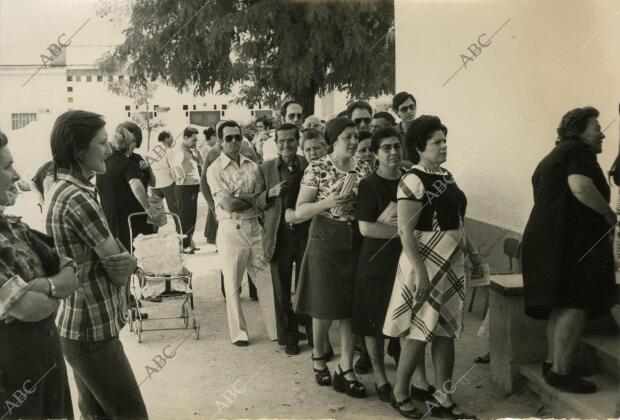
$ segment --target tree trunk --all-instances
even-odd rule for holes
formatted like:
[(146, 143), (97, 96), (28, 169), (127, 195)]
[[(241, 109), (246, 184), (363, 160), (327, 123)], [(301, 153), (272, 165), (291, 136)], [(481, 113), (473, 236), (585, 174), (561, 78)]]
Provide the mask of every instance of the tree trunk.
[(296, 94), (296, 98), (300, 103), (302, 105), (304, 118), (314, 114), (314, 109), (315, 99), (318, 89), (315, 83), (310, 84), (312, 85), (306, 87)]

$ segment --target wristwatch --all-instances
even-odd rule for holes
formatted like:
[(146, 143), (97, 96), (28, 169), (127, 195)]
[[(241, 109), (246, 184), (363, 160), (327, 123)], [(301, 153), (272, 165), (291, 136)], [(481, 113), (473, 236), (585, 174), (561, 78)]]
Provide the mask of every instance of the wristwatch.
[(240, 199), (240, 192), (238, 191), (234, 193), (234, 198), (238, 199), (239, 197)]
[(56, 288), (54, 284), (51, 279), (52, 278), (46, 277), (47, 280), (50, 288), (50, 297), (54, 297), (55, 296)]

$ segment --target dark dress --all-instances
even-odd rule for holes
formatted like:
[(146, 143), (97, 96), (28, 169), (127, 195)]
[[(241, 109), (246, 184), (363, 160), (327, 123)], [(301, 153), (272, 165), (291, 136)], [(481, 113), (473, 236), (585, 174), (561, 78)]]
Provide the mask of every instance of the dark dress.
[(579, 141), (561, 141), (538, 165), (532, 178), (534, 193), (534, 206), (524, 232), (522, 250), (522, 259), (525, 301), (525, 312), (534, 318), (547, 319), (552, 309), (556, 307), (576, 308), (586, 310), (591, 318), (607, 313), (613, 302), (615, 283), (612, 239), (614, 231), (601, 215), (578, 201), (568, 187), (568, 175), (577, 174), (589, 177), (607, 202), (610, 198), (610, 188), (591, 148)]
[[(96, 177), (96, 184), (100, 197), (102, 207), (112, 234), (119, 239), (129, 252), (131, 240), (128, 221), (129, 214), (136, 212), (144, 212), (143, 208), (134, 195), (128, 182), (133, 179), (138, 179), (144, 184), (144, 174), (139, 165), (138, 160), (134, 157), (127, 158), (124, 153), (116, 150), (106, 161), (106, 173)], [(132, 217), (132, 231), (134, 239), (138, 234), (149, 234), (153, 232), (153, 226), (148, 224), (146, 215)]]
[[(69, 385), (54, 314), (45, 319), (37, 322), (24, 322), (17, 320), (7, 323), (0, 318), (0, 400), (3, 404), (0, 408), (0, 419), (29, 418), (73, 418), (72, 404)], [(27, 283), (35, 278), (54, 275), (70, 262), (66, 257), (59, 257), (53, 248), (51, 238), (30, 229), (16, 217), (0, 215), (0, 288), (15, 276), (19, 276)], [(4, 311), (0, 303), (0, 313)]]
[[(402, 250), (402, 246), (399, 236), (391, 239), (382, 239), (363, 237), (362, 245), (357, 269), (354, 292), (352, 326), (354, 333), (365, 336), (380, 336), (390, 299), (395, 278), (398, 261)], [(383, 178), (375, 172), (360, 182), (356, 214), (359, 221), (375, 222), (391, 201), (396, 203), (396, 195), (399, 179), (393, 180)]]

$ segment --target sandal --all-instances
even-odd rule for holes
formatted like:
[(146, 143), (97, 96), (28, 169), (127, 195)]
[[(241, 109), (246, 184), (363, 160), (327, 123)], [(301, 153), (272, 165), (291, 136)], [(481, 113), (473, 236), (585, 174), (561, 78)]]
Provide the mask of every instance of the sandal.
[(403, 406), (409, 403), (412, 403), (411, 398), (406, 398), (401, 401), (397, 401), (393, 393), (392, 392), (391, 398), (390, 405), (402, 415), (403, 417), (411, 419), (421, 419), (426, 415), (416, 407), (414, 405), (414, 408), (409, 410), (405, 410), (401, 408)]
[(334, 377), (333, 387), (336, 391), (341, 393), (345, 393), (350, 396), (356, 398), (362, 398), (366, 396), (366, 389), (364, 385), (356, 379), (354, 380), (349, 380), (345, 378), (345, 375), (352, 372), (354, 373), (354, 369), (349, 369), (344, 372), (339, 364), (337, 369), (341, 372), (336, 371)]
[[(329, 370), (327, 366), (322, 369), (317, 369), (313, 367), (314, 373), (315, 375), (315, 379), (318, 385), (323, 386), (327, 386), (331, 385), (332, 381), (331, 375)], [(312, 361), (326, 361), (325, 355), (318, 357), (312, 356)]]
[(454, 403), (447, 407), (443, 406), (438, 400), (434, 399), (434, 401), (429, 405), (431, 406), (430, 413), (432, 416), (443, 417), (454, 419), (476, 419), (476, 415), (469, 414), (460, 410), (456, 403)]

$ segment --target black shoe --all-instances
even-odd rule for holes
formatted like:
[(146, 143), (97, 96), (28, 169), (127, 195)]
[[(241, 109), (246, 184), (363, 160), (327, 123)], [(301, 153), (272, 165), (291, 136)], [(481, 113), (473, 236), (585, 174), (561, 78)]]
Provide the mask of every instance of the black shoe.
[(285, 349), (285, 353), (288, 355), (298, 355), (300, 352), (299, 347), (297, 343), (287, 343)]
[(388, 382), (387, 382), (379, 387), (378, 387), (376, 383), (375, 384), (375, 389), (378, 396), (381, 401), (390, 403), (389, 402), (391, 401), (391, 397), (393, 390), (390, 383)]
[(359, 374), (365, 374), (369, 373), (371, 367), (371, 363), (370, 358), (366, 355), (362, 355), (357, 361), (354, 366), (355, 366), (355, 372)]
[[(323, 386), (327, 386), (331, 385), (332, 381), (331, 375), (329, 370), (327, 366), (322, 369), (317, 369), (313, 367), (314, 372), (315, 376), (315, 379), (318, 385)], [(326, 361), (325, 356), (316, 357), (312, 354), (312, 360), (315, 361), (322, 361), (320, 360)]]
[(352, 369), (345, 371), (338, 365), (339, 372), (335, 370), (333, 385), (334, 390), (341, 393), (345, 393), (350, 396), (356, 398), (362, 398), (366, 396), (366, 389), (364, 385), (357, 380), (349, 380), (345, 378), (345, 375), (355, 371)]
[(402, 415), (403, 417), (411, 419), (421, 419), (426, 415), (416, 407), (414, 405), (414, 408), (409, 410), (405, 410), (401, 408), (402, 406), (408, 404), (406, 403), (411, 403), (411, 398), (406, 398), (401, 401), (397, 401), (393, 393), (391, 395), (390, 405)]
[(438, 417), (455, 419), (476, 419), (475, 415), (464, 412), (454, 403), (447, 407), (443, 406), (439, 401), (435, 399), (430, 405), (431, 405), (430, 415), (434, 417)]
[(308, 336), (307, 334), (300, 331), (298, 333), (298, 338), (300, 341), (304, 341), (308, 340)]
[(249, 342), (246, 340), (239, 340), (232, 343), (235, 345), (241, 347), (245, 347), (249, 346)]
[(418, 388), (412, 385), (410, 389), (410, 395), (412, 399), (423, 402), (428, 401), (433, 399), (433, 396), (436, 390), (432, 385), (429, 385), (428, 389), (424, 389)]
[(597, 388), (595, 384), (576, 376), (573, 374), (561, 375), (556, 373), (551, 369), (547, 371), (545, 378), (545, 382), (549, 385), (562, 391), (571, 393), (584, 394), (588, 394), (596, 392)]
[[(570, 365), (570, 373), (575, 376), (580, 377), (585, 377), (594, 375), (595, 372), (590, 368), (584, 365), (575, 365)], [(547, 362), (543, 362), (542, 369), (543, 377), (546, 377), (547, 372), (551, 369), (552, 363)]]

